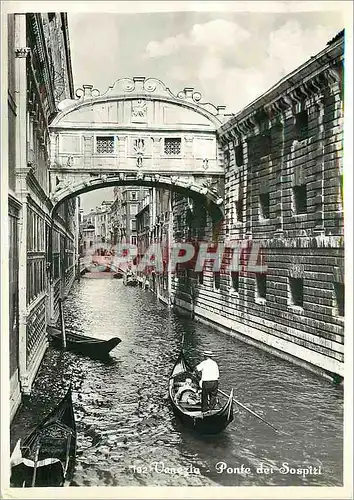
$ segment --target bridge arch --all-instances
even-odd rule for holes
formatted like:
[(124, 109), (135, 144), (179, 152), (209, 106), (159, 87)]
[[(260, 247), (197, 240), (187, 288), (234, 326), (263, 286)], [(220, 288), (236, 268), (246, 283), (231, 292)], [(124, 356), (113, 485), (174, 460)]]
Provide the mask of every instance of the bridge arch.
[(164, 187), (201, 199), (216, 219), (223, 218), (223, 183), (224, 176), (223, 155), (215, 133), (225, 119), (224, 107), (202, 102), (202, 96), (192, 88), (187, 88), (175, 95), (159, 80), (152, 78), (134, 77), (119, 79), (102, 94), (90, 84), (76, 91), (77, 99), (64, 101), (59, 104), (59, 113), (51, 123), (50, 182), (51, 199), (55, 208), (66, 199), (99, 188), (117, 185), (134, 185)]

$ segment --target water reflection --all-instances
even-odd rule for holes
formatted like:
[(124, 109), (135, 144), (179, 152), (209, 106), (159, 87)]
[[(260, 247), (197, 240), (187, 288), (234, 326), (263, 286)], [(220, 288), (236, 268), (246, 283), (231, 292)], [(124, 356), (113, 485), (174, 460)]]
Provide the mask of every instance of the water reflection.
[[(211, 328), (171, 312), (148, 291), (124, 287), (120, 280), (83, 280), (75, 285), (65, 305), (66, 325), (85, 334), (101, 338), (120, 337), (123, 341), (111, 353), (110, 359), (105, 362), (48, 348), (32, 394), (16, 417), (13, 425), (12, 442), (24, 435), (60, 398), (69, 383), (73, 382), (74, 402), (78, 433), (78, 456), (73, 485), (88, 486), (170, 485), (175, 486), (220, 484), (225, 486), (270, 485), (342, 485), (342, 391), (317, 376), (265, 352), (216, 332)], [(234, 421), (221, 435), (206, 437), (197, 436), (182, 426), (174, 417), (168, 401), (168, 377), (180, 350), (182, 338), (187, 359), (194, 365), (199, 362), (203, 349), (213, 349), (220, 368), (220, 388), (226, 392), (234, 388), (236, 398), (284, 432), (279, 434), (241, 408)], [(281, 474), (278, 470), (284, 462), (297, 467), (321, 466), (322, 475)], [(166, 467), (198, 467), (200, 474), (158, 472), (151, 464), (162, 461)], [(241, 471), (237, 473), (218, 473), (216, 465), (224, 461), (229, 468)], [(271, 474), (257, 473), (259, 466), (275, 468)], [(242, 466), (251, 470), (250, 474), (242, 473)]]

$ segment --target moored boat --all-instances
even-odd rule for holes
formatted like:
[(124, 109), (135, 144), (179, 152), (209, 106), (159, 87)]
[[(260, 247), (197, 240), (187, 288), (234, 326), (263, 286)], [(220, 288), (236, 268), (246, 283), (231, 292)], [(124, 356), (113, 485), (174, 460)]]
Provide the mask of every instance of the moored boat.
[[(99, 358), (108, 356), (110, 352), (114, 348), (121, 342), (121, 339), (117, 337), (112, 337), (111, 339), (107, 340), (100, 339), (73, 332), (69, 330), (65, 329), (66, 345), (66, 349), (76, 352), (87, 355), (91, 357)], [(48, 336), (55, 347), (63, 348), (63, 336), (61, 330), (52, 326), (48, 326), (47, 329)]]
[(69, 479), (73, 471), (76, 452), (76, 427), (70, 387), (65, 396), (59, 403), (31, 433), (24, 440), (22, 444), (18, 442), (11, 458), (11, 477), (10, 482), (12, 487), (61, 487)]
[(187, 362), (182, 351), (179, 356), (172, 370), (169, 381), (169, 396), (174, 414), (180, 419), (183, 424), (201, 434), (217, 434), (227, 427), (233, 420), (233, 389), (224, 405), (218, 407), (205, 413), (201, 412), (201, 402), (184, 402), (177, 400), (176, 395), (181, 384), (188, 378), (192, 379), (194, 386), (194, 390), (198, 392), (198, 384), (191, 368)]
[(123, 281), (124, 285), (129, 286), (135, 287), (138, 286), (139, 282), (136, 276), (132, 274), (130, 275), (125, 274), (123, 278)]

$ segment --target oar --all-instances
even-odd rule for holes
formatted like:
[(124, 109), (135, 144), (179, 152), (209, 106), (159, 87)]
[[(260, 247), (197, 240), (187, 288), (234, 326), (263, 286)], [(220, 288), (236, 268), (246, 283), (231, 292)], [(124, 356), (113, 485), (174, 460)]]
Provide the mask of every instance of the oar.
[[(257, 418), (261, 420), (266, 424), (271, 427), (277, 432), (283, 432), (281, 431), (280, 431), (271, 424), (264, 419), (256, 413), (251, 410), (241, 403), (234, 398), (232, 398), (234, 403), (240, 406), (244, 409), (249, 412)], [(229, 397), (229, 395), (219, 389), (218, 388), (218, 392), (219, 392), (224, 395), (224, 396)]]
[(60, 297), (59, 302), (59, 309), (61, 321), (61, 328), (62, 334), (63, 348), (66, 349), (66, 338), (65, 325), (63, 309), (62, 303), (62, 299)]
[(37, 469), (39, 454), (40, 445), (40, 441), (38, 441), (36, 446), (36, 450), (34, 464), (34, 468), (33, 472), (32, 481), (31, 487), (35, 487), (36, 477), (37, 473)]

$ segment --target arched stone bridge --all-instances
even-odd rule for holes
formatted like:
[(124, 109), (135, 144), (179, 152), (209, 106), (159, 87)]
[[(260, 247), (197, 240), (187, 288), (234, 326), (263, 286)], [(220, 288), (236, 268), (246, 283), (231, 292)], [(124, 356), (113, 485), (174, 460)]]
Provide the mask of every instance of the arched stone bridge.
[(103, 95), (89, 84), (76, 92), (77, 99), (63, 101), (59, 106), (60, 111), (50, 126), (51, 134), (50, 179), (51, 198), (55, 207), (67, 198), (99, 188), (122, 184), (165, 187), (202, 199), (211, 212), (218, 218), (222, 217), (224, 175), (223, 156), (215, 133), (225, 120), (224, 107), (216, 107), (208, 103), (202, 103), (200, 94), (191, 88), (186, 88), (175, 96), (160, 80), (144, 77), (118, 79)]

